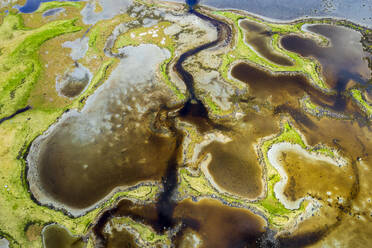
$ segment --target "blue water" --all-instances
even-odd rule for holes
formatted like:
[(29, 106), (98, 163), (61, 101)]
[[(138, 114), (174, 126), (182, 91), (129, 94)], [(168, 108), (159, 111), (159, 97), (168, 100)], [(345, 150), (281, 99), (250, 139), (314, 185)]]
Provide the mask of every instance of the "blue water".
[(186, 2), (190, 7), (191, 8), (192, 8), (199, 3), (199, 0), (186, 0)]
[[(238, 9), (243, 10), (269, 18), (281, 20), (290, 20), (303, 17), (331, 17), (347, 19), (360, 24), (364, 25), (368, 27), (372, 27), (372, 0), (200, 0), (199, 4), (224, 9)], [(168, 0), (166, 1), (184, 2), (185, 0)], [(193, 0), (186, 0), (187, 2), (191, 2)]]
[[(26, 4), (23, 6), (21, 6), (17, 5), (13, 7), (17, 9), (21, 12), (24, 13), (32, 13), (36, 11), (39, 7), (42, 2), (49, 2), (54, 0), (27, 0)], [(61, 2), (64, 1), (80, 1), (78, 0), (60, 0)]]

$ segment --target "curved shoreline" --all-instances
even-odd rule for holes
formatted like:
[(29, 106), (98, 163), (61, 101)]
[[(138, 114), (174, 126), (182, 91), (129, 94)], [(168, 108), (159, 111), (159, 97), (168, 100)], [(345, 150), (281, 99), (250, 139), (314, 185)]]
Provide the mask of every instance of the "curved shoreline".
[(295, 201), (291, 201), (287, 199), (287, 198), (284, 194), (285, 187), (288, 183), (289, 179), (287, 173), (283, 167), (278, 160), (278, 158), (283, 151), (292, 151), (296, 153), (301, 154), (306, 157), (310, 159), (322, 160), (323, 161), (338, 167), (344, 166), (346, 164), (334, 160), (329, 157), (322, 154), (314, 154), (306, 150), (297, 144), (293, 144), (286, 142), (278, 143), (271, 146), (267, 153), (268, 160), (273, 167), (277, 170), (281, 177), (280, 181), (274, 185), (274, 191), (277, 198), (286, 208), (291, 210), (298, 209), (303, 201), (307, 198), (306, 197), (300, 198)]

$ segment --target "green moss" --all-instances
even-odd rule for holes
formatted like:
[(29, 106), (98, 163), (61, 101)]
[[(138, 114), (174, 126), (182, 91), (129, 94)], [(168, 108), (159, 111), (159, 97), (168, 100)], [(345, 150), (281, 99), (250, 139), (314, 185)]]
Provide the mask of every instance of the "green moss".
[(89, 96), (94, 93), (94, 92), (103, 82), (107, 77), (108, 70), (116, 64), (116, 59), (112, 58), (103, 62), (94, 76), (86, 90), (79, 96), (77, 101), (76, 101), (71, 105), (72, 109), (76, 107), (81, 109), (84, 105), (85, 101), (88, 97)]
[(315, 114), (319, 114), (320, 112), (319, 107), (315, 104), (313, 103), (309, 97), (307, 97), (307, 98), (303, 100), (302, 104), (305, 106), (303, 106), (306, 110), (310, 111)]
[[(230, 19), (234, 22), (234, 26), (237, 33), (237, 39), (235, 48), (230, 52), (224, 55), (222, 64), (220, 71), (225, 80), (235, 83), (227, 76), (231, 65), (234, 61), (241, 60), (247, 60), (254, 64), (261, 66), (273, 72), (299, 72), (306, 75), (314, 85), (326, 91), (329, 90), (322, 78), (319, 71), (320, 66), (318, 62), (309, 58), (305, 58), (297, 54), (280, 48), (279, 41), (282, 34), (293, 33), (303, 33), (301, 28), (304, 23), (288, 24), (279, 24), (264, 22), (253, 17), (239, 15), (231, 12), (220, 11), (215, 12), (215, 14), (221, 15)], [(293, 60), (294, 64), (293, 66), (284, 66), (276, 64), (263, 57), (254, 50), (245, 44), (243, 31), (239, 25), (239, 21), (242, 19), (247, 19), (267, 25), (273, 31), (272, 40), (272, 46), (276, 51), (284, 56), (288, 56)]]
[(112, 220), (113, 224), (123, 225), (128, 226), (137, 233), (140, 239), (148, 245), (153, 245), (157, 244), (166, 245), (170, 245), (171, 242), (167, 235), (160, 235), (158, 234), (150, 227), (141, 223), (135, 221), (128, 217), (121, 217), (119, 218), (115, 218)]
[(52, 2), (47, 2), (41, 3), (40, 7), (39, 8), (36, 12), (42, 12), (46, 11), (50, 9), (64, 7), (72, 7), (80, 9), (83, 6), (82, 3), (78, 2), (66, 1), (50, 1)]
[(74, 32), (81, 30), (81, 27), (75, 26), (76, 19), (51, 22), (39, 28), (32, 30), (25, 29), (22, 25), (21, 17), (18, 15), (9, 14), (0, 28), (0, 33), (4, 34), (9, 28), (13, 28), (13, 37), (7, 37), (1, 36), (0, 42), (4, 42), (4, 39), (8, 39), (10, 43), (13, 42), (13, 46), (9, 46), (7, 51), (0, 57), (0, 118), (7, 116), (13, 113), (18, 109), (25, 107), (31, 90), (38, 79), (42, 70), (38, 55), (38, 51), (41, 45), (46, 41), (62, 34)]
[(311, 149), (312, 153), (313, 152), (319, 153), (332, 158), (335, 158), (336, 156), (334, 152), (331, 148), (325, 147), (319, 147), (317, 148)]
[(353, 98), (362, 109), (368, 116), (370, 118), (372, 118), (372, 106), (363, 98), (362, 93), (359, 89), (354, 89), (356, 88), (352, 89), (351, 88), (350, 92)]
[(89, 43), (88, 41), (89, 48), (93, 49), (94, 51), (98, 52), (97, 43), (97, 41), (101, 33), (101, 28), (100, 26), (96, 26), (90, 30), (89, 39)]
[(212, 113), (217, 115), (221, 115), (222, 112), (219, 106), (214, 102), (210, 96), (206, 96), (205, 98), (204, 96), (204, 100), (207, 105), (212, 111)]

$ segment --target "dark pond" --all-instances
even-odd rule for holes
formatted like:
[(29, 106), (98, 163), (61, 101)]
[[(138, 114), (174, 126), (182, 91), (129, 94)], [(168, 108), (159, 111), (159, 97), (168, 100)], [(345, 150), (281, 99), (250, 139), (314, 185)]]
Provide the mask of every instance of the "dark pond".
[(277, 53), (273, 48), (271, 44), (271, 34), (267, 28), (263, 25), (252, 21), (245, 20), (240, 22), (240, 26), (244, 29), (245, 41), (255, 49), (259, 53), (264, 57), (270, 60), (275, 63), (282, 65), (287, 66), (293, 65), (289, 57), (286, 57)]
[(321, 63), (326, 82), (330, 87), (342, 91), (346, 88), (347, 84), (357, 83), (355, 84), (365, 85), (371, 77), (371, 72), (368, 66), (367, 57), (372, 58), (372, 56), (363, 50), (363, 47), (360, 41), (362, 37), (359, 32), (342, 27), (330, 25), (311, 25), (306, 28), (312, 32), (323, 35), (329, 39), (331, 43), (330, 46), (324, 47), (318, 45), (314, 40), (293, 35), (286, 36), (281, 39), (281, 43), (284, 48), (290, 51), (297, 52), (303, 56), (316, 58)]
[(43, 240), (45, 248), (81, 248), (85, 247), (85, 243), (81, 237), (75, 237), (70, 234), (66, 229), (56, 224), (52, 224), (45, 227), (43, 231)]

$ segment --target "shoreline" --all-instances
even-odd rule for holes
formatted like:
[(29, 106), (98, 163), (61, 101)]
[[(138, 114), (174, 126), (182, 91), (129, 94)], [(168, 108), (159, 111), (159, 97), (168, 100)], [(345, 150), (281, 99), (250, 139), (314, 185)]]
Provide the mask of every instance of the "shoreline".
[(288, 182), (288, 175), (284, 168), (278, 160), (278, 158), (282, 152), (287, 151), (292, 151), (296, 153), (300, 154), (310, 159), (319, 160), (332, 164), (338, 167), (344, 166), (338, 162), (329, 157), (322, 154), (310, 152), (303, 148), (297, 144), (293, 144), (286, 142), (280, 142), (282, 143), (277, 143), (271, 146), (267, 153), (268, 160), (273, 167), (277, 170), (281, 177), (280, 181), (274, 185), (274, 192), (276, 197), (287, 209), (294, 210), (300, 208), (301, 203), (307, 198), (305, 197), (300, 198), (295, 201), (288, 200), (284, 193), (284, 189)]

